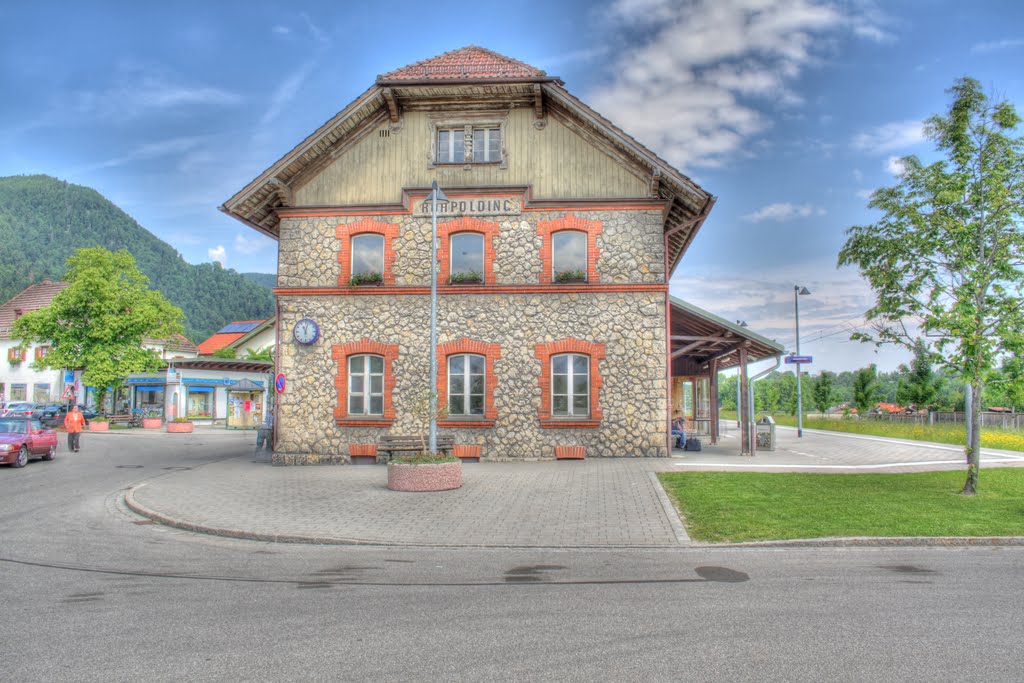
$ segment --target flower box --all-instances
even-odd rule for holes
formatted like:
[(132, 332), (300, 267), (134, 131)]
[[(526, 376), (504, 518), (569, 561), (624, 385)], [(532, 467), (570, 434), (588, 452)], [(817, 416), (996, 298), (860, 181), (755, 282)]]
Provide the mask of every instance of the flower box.
[(177, 422), (173, 421), (166, 424), (166, 433), (192, 433), (194, 428), (193, 422)]
[(162, 418), (158, 417), (142, 417), (142, 427), (145, 429), (158, 429), (162, 427), (163, 423)]
[(109, 431), (109, 422), (105, 421), (98, 421), (94, 419), (89, 421), (88, 428), (89, 431), (102, 431), (104, 432)]
[(460, 488), (463, 482), (461, 462), (450, 462), (423, 464), (412, 464), (389, 462), (388, 467), (388, 488), (395, 491), (410, 492), (425, 492), (450, 490)]

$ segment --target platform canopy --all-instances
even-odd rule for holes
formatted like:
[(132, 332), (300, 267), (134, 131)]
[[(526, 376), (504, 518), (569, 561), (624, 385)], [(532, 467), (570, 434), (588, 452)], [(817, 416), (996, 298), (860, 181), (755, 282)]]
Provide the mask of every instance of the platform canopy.
[(717, 360), (717, 369), (727, 369), (739, 364), (740, 349), (746, 349), (747, 361), (752, 362), (784, 354), (785, 350), (781, 344), (755, 333), (748, 328), (724, 319), (683, 300), (670, 296), (671, 309), (670, 322), (673, 375), (698, 375), (707, 373), (712, 360)]

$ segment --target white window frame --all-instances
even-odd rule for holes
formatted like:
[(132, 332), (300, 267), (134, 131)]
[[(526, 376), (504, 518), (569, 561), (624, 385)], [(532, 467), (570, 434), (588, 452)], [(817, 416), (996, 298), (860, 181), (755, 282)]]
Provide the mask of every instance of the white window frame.
[(356, 276), (354, 257), (355, 253), (355, 243), (359, 238), (368, 237), (375, 237), (380, 239), (380, 248), (379, 261), (380, 269), (372, 272), (379, 273), (382, 277), (384, 274), (384, 261), (385, 243), (387, 238), (379, 233), (371, 232), (363, 232), (352, 235), (350, 239), (350, 276)]
[[(483, 417), (486, 412), (487, 382), (487, 374), (486, 357), (480, 354), (468, 353), (450, 354), (447, 359), (448, 367), (448, 399), (449, 407), (454, 396), (461, 396), (463, 413), (451, 413), (449, 408), (449, 416), (458, 418), (467, 417)], [(473, 375), (470, 371), (472, 358), (479, 358), (482, 363), (482, 370), (479, 374), (483, 381), (482, 391), (478, 394), (472, 393), (470, 389)], [(455, 376), (461, 376), (463, 380), (463, 391), (459, 394), (452, 393), (452, 381)], [(453, 360), (459, 357), (464, 358), (463, 372), (457, 375), (453, 373), (451, 368)], [(472, 395), (479, 395), (481, 399), (481, 406), (479, 412), (471, 412), (471, 399)]]
[(478, 273), (481, 278), (484, 278), (486, 237), (482, 233), (471, 231), (461, 231), (449, 235), (449, 276), (470, 271), (456, 271), (454, 267), (455, 250), (454, 245), (454, 238), (461, 236), (471, 235), (479, 239), (480, 254), (479, 263), (480, 267), (479, 270), (472, 271)]
[[(590, 416), (591, 412), (590, 398), (591, 388), (590, 368), (591, 360), (588, 355), (577, 353), (564, 353), (551, 356), (549, 369), (551, 382), (551, 417), (572, 417), (577, 418)], [(574, 378), (578, 376), (573, 369), (575, 356), (585, 359), (585, 374), (587, 381), (586, 388), (583, 394), (586, 398), (586, 411), (577, 413), (574, 408), (576, 395), (574, 391)], [(555, 362), (557, 358), (567, 358), (566, 389), (566, 394), (555, 394)], [(567, 413), (556, 412), (556, 404), (555, 397), (565, 395), (567, 399)]]
[[(428, 168), (432, 168), (436, 165), (447, 166), (454, 165), (471, 166), (496, 165), (502, 169), (507, 168), (507, 151), (506, 147), (508, 110), (499, 111), (492, 110), (476, 112), (448, 112), (441, 114), (428, 115), (431, 135)], [(464, 161), (440, 161), (440, 131), (453, 131), (463, 143)], [(497, 148), (492, 150), (489, 143), (485, 143), (488, 150), (486, 161), (474, 161), (473, 148), (473, 137), (477, 129), (498, 130)], [(454, 137), (449, 137), (449, 159), (454, 143)], [(465, 136), (468, 131), (471, 140), (467, 149), (465, 145)]]
[[(474, 126), (472, 130), (472, 163), (495, 163), (501, 161), (502, 142), (503, 141), (501, 126)], [(478, 142), (477, 137), (477, 133), (482, 133), (482, 140), (484, 152), (484, 159), (476, 160), (476, 154)], [(490, 132), (497, 131), (498, 137), (496, 148), (492, 149)]]
[[(584, 273), (585, 279), (589, 278), (589, 234), (585, 231), (569, 229), (555, 231), (551, 235), (551, 275), (552, 281), (555, 281), (560, 272), (568, 272), (572, 270), (579, 270)], [(583, 267), (578, 269), (575, 268), (559, 270), (556, 255), (555, 240), (558, 235), (563, 235), (566, 234), (573, 234), (578, 235), (583, 238), (584, 250)]]
[[(348, 378), (347, 383), (347, 415), (384, 416), (384, 376), (385, 358), (377, 354), (353, 354), (348, 356), (347, 361)], [(362, 398), (362, 411), (352, 411), (352, 399), (355, 395)], [(359, 373), (353, 372), (352, 367), (353, 361), (357, 358), (363, 359), (363, 371)], [(380, 412), (371, 412), (371, 399), (379, 395), (381, 408)], [(371, 391), (372, 382), (371, 378), (379, 375), (380, 379), (381, 392), (376, 392)], [(381, 362), (381, 369), (379, 373), (371, 371), (371, 358), (379, 358)], [(363, 391), (355, 391), (353, 387), (354, 379), (358, 375), (362, 380)]]

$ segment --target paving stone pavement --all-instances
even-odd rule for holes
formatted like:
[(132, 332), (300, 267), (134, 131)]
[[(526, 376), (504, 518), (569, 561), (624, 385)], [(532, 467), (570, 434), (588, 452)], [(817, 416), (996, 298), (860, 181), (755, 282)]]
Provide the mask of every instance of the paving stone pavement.
[[(388, 490), (386, 466), (346, 466), (272, 467), (264, 454), (251, 451), (240, 440), (242, 455), (154, 478), (128, 492), (126, 500), (133, 509), (170, 525), (213, 533), (266, 540), (397, 545), (511, 547), (678, 547), (689, 542), (653, 472), (698, 469), (789, 471), (905, 471), (964, 468), (962, 451), (959, 447), (804, 430), (804, 438), (797, 439), (795, 430), (779, 429), (777, 451), (739, 457), (735, 430), (727, 427), (721, 443), (696, 453), (675, 452), (675, 458), (629, 458), (464, 464), (464, 487), (451, 491), (431, 493), (402, 493)], [(983, 466), (1024, 466), (1024, 454), (983, 449)]]

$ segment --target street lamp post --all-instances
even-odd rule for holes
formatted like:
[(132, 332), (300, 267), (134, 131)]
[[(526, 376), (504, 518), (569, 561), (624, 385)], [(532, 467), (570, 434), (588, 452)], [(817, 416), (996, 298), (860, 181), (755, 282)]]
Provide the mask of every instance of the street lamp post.
[[(806, 295), (812, 293), (805, 287), (794, 285), (795, 326), (796, 338), (796, 355), (800, 356), (799, 308), (799, 296)], [(796, 363), (797, 397), (797, 434), (798, 438), (802, 438), (802, 404), (801, 381), (801, 363)]]
[(429, 452), (437, 453), (437, 391), (434, 385), (438, 372), (437, 345), (437, 201), (447, 201), (446, 195), (439, 189), (436, 179), (432, 184), (432, 192), (427, 196), (432, 205), (432, 224), (430, 270), (431, 291), (430, 302), (430, 342), (429, 357), (430, 373), (428, 379), (428, 388), (430, 392), (429, 411)]
[[(736, 384), (737, 390), (736, 408), (737, 414), (737, 427), (740, 428), (742, 427), (740, 411), (741, 398), (740, 375), (740, 370), (738, 365), (737, 368)], [(741, 327), (747, 327), (748, 325), (746, 321), (738, 320), (737, 319), (736, 324)]]

